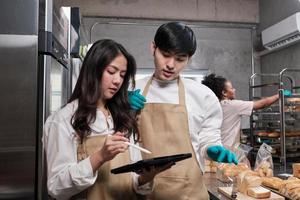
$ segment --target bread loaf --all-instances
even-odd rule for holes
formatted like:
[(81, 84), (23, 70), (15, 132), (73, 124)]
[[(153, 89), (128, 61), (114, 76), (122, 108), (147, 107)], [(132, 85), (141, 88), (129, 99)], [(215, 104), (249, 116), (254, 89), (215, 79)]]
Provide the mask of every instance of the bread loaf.
[(264, 137), (268, 136), (268, 133), (266, 132), (258, 132), (257, 135), (260, 136)]
[(300, 188), (296, 188), (292, 190), (289, 196), (293, 199), (300, 199)]
[(247, 190), (251, 187), (256, 187), (261, 185), (262, 181), (262, 179), (258, 176), (254, 176), (250, 174), (253, 174), (251, 170), (247, 170), (249, 171), (244, 171), (240, 173), (237, 177), (237, 183), (238, 191), (242, 193), (247, 194)]
[(300, 178), (300, 163), (294, 163), (293, 166), (293, 176)]
[(262, 180), (262, 184), (267, 187), (274, 189), (279, 190), (279, 187), (283, 184), (283, 180), (279, 178), (275, 177), (263, 177)]
[(247, 191), (247, 194), (252, 197), (259, 199), (265, 198), (269, 198), (271, 195), (271, 194), (270, 190), (267, 189), (260, 186), (256, 187), (249, 188)]
[(280, 133), (276, 132), (270, 132), (272, 133), (268, 133), (268, 137), (279, 137), (280, 135)]
[(284, 180), (282, 185), (279, 187), (279, 191), (280, 193), (289, 197), (294, 200), (300, 199), (300, 179), (299, 179), (295, 177), (290, 177), (288, 180)]

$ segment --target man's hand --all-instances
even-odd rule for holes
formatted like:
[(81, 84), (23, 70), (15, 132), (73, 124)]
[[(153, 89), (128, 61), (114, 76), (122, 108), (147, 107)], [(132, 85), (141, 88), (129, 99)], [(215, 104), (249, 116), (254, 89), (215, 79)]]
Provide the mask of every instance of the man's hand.
[(144, 108), (144, 105), (146, 101), (145, 97), (142, 95), (138, 93), (140, 93), (140, 89), (138, 89), (134, 91), (128, 91), (128, 100), (132, 109), (138, 111)]
[(207, 151), (207, 155), (213, 160), (218, 162), (227, 163), (235, 163), (237, 166), (238, 162), (238, 161), (235, 154), (230, 151), (222, 146), (218, 145), (214, 145), (216, 146), (212, 146), (208, 147)]

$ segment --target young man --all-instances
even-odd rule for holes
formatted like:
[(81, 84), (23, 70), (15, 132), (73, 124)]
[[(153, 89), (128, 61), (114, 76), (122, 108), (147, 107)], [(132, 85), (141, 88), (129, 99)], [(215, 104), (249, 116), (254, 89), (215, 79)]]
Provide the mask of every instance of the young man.
[[(219, 99), (222, 108), (223, 114), (223, 119), (221, 131), (222, 144), (229, 146), (235, 146), (240, 144), (240, 140), (241, 120), (242, 116), (250, 116), (253, 110), (260, 109), (268, 106), (272, 104), (278, 100), (279, 96), (278, 94), (255, 101), (249, 101), (235, 100), (235, 89), (230, 81), (221, 76), (216, 76), (215, 74), (211, 74), (206, 76), (202, 83), (209, 87), (216, 95)], [(288, 95), (289, 91), (285, 90), (285, 95)]]
[[(211, 90), (198, 82), (180, 77), (180, 73), (187, 65), (196, 50), (196, 39), (192, 30), (187, 26), (178, 22), (172, 22), (161, 25), (158, 29), (151, 47), (154, 60), (155, 70), (153, 76), (136, 81), (136, 88), (142, 91), (142, 97), (137, 91), (129, 93), (129, 99), (133, 108), (137, 110), (142, 108), (139, 120), (139, 128), (141, 136), (141, 145), (152, 152), (151, 157), (158, 156), (163, 156), (182, 153), (192, 153), (192, 158), (179, 162), (172, 168), (158, 175), (155, 188), (152, 194), (151, 198), (156, 199), (170, 199), (174, 200), (185, 199), (196, 200), (209, 199), (207, 190), (202, 180), (202, 173), (205, 165), (204, 160), (208, 158), (221, 162), (237, 163), (235, 155), (228, 150), (221, 146), (220, 128), (222, 121), (222, 113), (220, 105), (217, 98)], [(147, 101), (144, 107), (144, 96)], [(148, 158), (146, 154), (142, 157)]]

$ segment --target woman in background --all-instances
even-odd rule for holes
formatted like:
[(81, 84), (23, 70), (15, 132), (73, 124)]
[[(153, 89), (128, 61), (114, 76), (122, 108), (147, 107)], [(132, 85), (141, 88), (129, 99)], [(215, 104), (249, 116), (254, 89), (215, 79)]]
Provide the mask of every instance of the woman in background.
[(221, 130), (221, 138), (223, 145), (226, 145), (230, 147), (241, 144), (240, 143), (241, 120), (242, 116), (250, 116), (253, 110), (260, 109), (268, 106), (276, 102), (279, 98), (278, 94), (255, 101), (251, 101), (235, 100), (235, 89), (230, 81), (221, 76), (216, 76), (215, 74), (211, 74), (206, 76), (202, 82), (203, 84), (207, 86), (215, 93), (219, 100), (222, 108), (223, 114), (223, 118)]
[[(88, 52), (84, 60), (76, 86), (67, 105), (50, 116), (45, 123), (43, 142), (47, 160), (48, 176), (47, 186), (49, 194), (56, 199), (96, 199), (136, 199), (135, 191), (140, 194), (147, 194), (152, 191), (152, 180), (157, 173), (164, 170), (166, 168), (146, 170), (140, 175), (133, 173), (116, 175), (112, 175), (109, 171), (113, 168), (130, 163), (132, 159), (128, 150), (128, 145), (123, 142), (138, 140), (139, 137), (136, 119), (130, 115), (130, 106), (127, 100), (127, 92), (130, 82), (134, 86), (134, 78), (136, 70), (136, 64), (134, 58), (125, 50), (123, 46), (111, 40), (100, 40), (95, 42)], [(136, 133), (134, 136), (129, 133)]]

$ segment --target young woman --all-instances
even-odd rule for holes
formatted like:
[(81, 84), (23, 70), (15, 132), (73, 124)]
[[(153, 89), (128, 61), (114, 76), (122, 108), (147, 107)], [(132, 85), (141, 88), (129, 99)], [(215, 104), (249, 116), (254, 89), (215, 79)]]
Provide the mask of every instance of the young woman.
[(219, 100), (222, 108), (223, 114), (223, 120), (221, 130), (221, 137), (223, 145), (232, 146), (239, 145), (240, 143), (241, 120), (242, 116), (250, 116), (253, 110), (260, 109), (268, 106), (272, 104), (278, 100), (279, 96), (278, 94), (259, 100), (255, 101), (251, 101), (235, 100), (235, 89), (230, 81), (225, 78), (221, 76), (216, 76), (215, 74), (211, 74), (206, 76), (202, 82), (203, 84), (207, 86), (215, 93)]
[[(85, 57), (76, 86), (67, 105), (50, 116), (46, 121), (43, 139), (44, 148), (46, 153), (48, 173), (48, 191), (51, 196), (57, 199), (83, 199), (131, 199), (135, 199), (136, 197), (134, 190), (138, 193), (143, 194), (147, 194), (152, 191), (152, 186), (151, 182), (156, 174), (165, 169), (152, 169), (140, 175), (134, 173), (128, 174), (112, 175), (109, 171), (113, 168), (130, 163), (131, 159), (130, 152), (134, 151), (127, 151), (128, 147), (124, 142), (131, 140), (137, 140), (139, 134), (135, 118), (130, 115), (130, 106), (128, 102), (127, 90), (130, 83), (134, 86), (134, 77), (136, 70), (136, 64), (134, 58), (125, 50), (123, 46), (111, 40), (101, 40), (95, 42)], [(136, 133), (133, 137), (130, 133)]]

